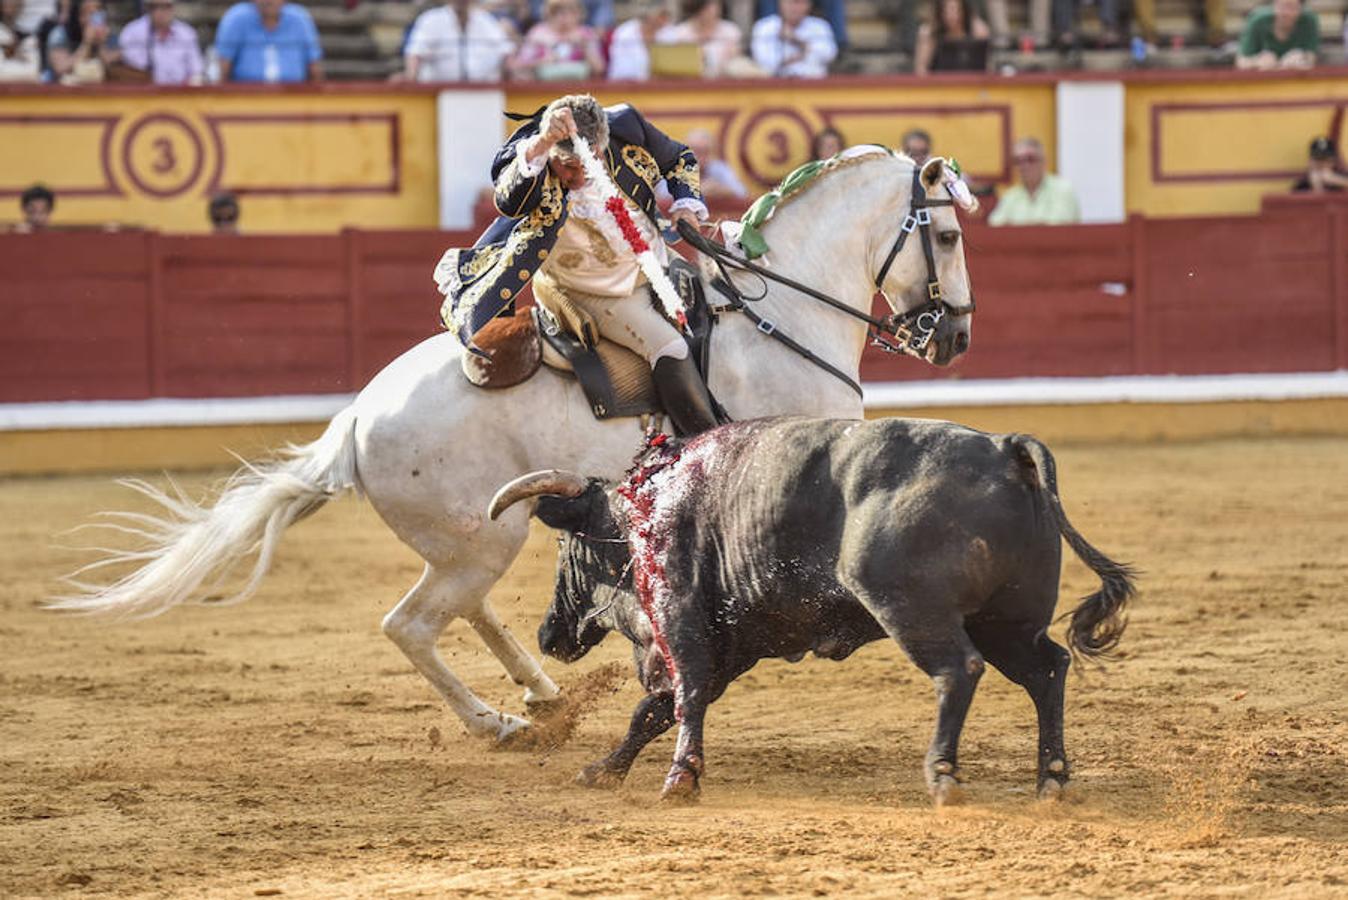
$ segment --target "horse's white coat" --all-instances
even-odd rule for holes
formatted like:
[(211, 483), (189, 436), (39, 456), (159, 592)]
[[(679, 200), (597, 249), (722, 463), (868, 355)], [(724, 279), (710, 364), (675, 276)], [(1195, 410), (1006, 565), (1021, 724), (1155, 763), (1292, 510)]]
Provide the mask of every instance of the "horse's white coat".
[[(529, 505), (522, 504), (492, 523), (483, 515), (495, 489), (522, 473), (552, 467), (617, 478), (629, 464), (643, 437), (635, 420), (595, 421), (576, 382), (547, 369), (515, 388), (487, 392), (470, 386), (459, 372), (460, 345), (446, 332), (422, 342), (384, 368), (311, 445), (291, 449), (282, 461), (244, 470), (211, 508), (152, 494), (168, 503), (170, 517), (128, 519), (150, 543), (148, 549), (99, 561), (141, 561), (139, 570), (109, 586), (81, 586), (83, 593), (53, 602), (54, 607), (136, 616), (152, 615), (199, 597), (226, 565), (260, 548), (252, 578), (238, 600), (256, 587), (286, 526), (344, 488), (362, 491), (394, 532), (427, 562), (421, 578), (386, 617), (382, 627), (473, 733), (502, 737), (528, 723), (484, 704), (448, 669), (436, 648), (437, 639), (453, 619), (465, 618), (532, 701), (555, 698), (559, 689), (502, 624), (484, 598), (518, 553), (527, 537)], [(779, 209), (764, 230), (774, 271), (815, 287), (869, 313), (874, 278), (908, 210), (912, 163), (904, 157), (880, 156), (830, 174)], [(860, 418), (862, 401), (849, 387), (763, 335), (744, 317), (727, 315), (717, 327), (712, 352), (711, 388), (736, 420), (782, 413)], [(865, 339), (864, 324), (784, 287), (773, 285), (756, 310), (855, 380)], [(919, 240), (910, 241), (892, 267), (884, 289), (898, 312), (925, 302), (926, 269)], [(936, 242), (938, 271), (947, 302), (958, 308), (971, 302), (962, 247), (945, 248)], [(933, 209), (934, 233), (959, 228), (952, 209)], [(747, 294), (757, 295), (760, 283), (753, 276), (742, 282)]]

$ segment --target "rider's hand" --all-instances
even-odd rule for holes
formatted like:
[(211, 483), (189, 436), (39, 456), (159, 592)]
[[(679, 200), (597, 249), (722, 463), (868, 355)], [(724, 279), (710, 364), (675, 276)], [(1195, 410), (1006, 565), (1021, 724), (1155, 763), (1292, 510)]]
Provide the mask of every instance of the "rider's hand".
[(682, 221), (686, 222), (692, 227), (696, 229), (700, 225), (699, 220), (696, 214), (693, 210), (686, 208), (681, 208), (670, 211), (669, 216), (671, 226), (677, 228), (677, 224)]
[(553, 110), (544, 117), (541, 123), (538, 135), (527, 148), (526, 157), (530, 162), (547, 153), (560, 141), (576, 136), (578, 133), (571, 110), (563, 106)]

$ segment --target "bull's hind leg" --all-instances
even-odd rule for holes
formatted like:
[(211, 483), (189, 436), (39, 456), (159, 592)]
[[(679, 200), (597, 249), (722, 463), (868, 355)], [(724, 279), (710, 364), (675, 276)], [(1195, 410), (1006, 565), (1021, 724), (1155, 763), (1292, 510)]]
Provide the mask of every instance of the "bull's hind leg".
[(1070, 654), (1061, 646), (1052, 641), (1038, 625), (971, 621), (965, 624), (970, 637), (986, 659), (1010, 680), (1022, 686), (1035, 704), (1038, 722), (1037, 782), (1039, 797), (1049, 799), (1059, 799), (1069, 776), (1069, 766), (1064, 747), (1063, 717), (1066, 675), (1070, 664)]
[(630, 722), (628, 733), (621, 744), (608, 756), (585, 767), (577, 776), (577, 783), (589, 787), (615, 787), (622, 783), (639, 753), (651, 741), (668, 730), (675, 722), (673, 693), (669, 689), (649, 694), (638, 704)]
[(958, 744), (963, 725), (984, 667), (983, 658), (970, 640), (953, 608), (940, 599), (942, 595), (938, 588), (923, 589), (907, 586), (898, 591), (879, 594), (864, 587), (855, 579), (841, 573), (848, 586), (889, 635), (896, 640), (914, 663), (932, 679), (936, 691), (938, 706), (936, 730), (924, 761), (924, 773), (929, 791), (936, 806), (959, 803), (962, 799), (958, 774)]

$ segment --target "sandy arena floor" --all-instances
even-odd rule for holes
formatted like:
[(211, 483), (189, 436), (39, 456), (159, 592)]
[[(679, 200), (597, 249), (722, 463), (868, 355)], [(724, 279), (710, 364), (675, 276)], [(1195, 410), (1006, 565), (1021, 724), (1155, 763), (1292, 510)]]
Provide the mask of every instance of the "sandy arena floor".
[[(929, 808), (919, 770), (934, 714), (929, 683), (892, 645), (874, 643), (845, 662), (764, 663), (732, 687), (707, 720), (708, 769), (701, 806), (668, 808), (655, 799), (672, 748), (669, 736), (650, 747), (618, 793), (593, 793), (571, 785), (572, 774), (619, 738), (639, 690), (627, 675), (628, 645), (615, 636), (575, 667), (546, 666), (584, 702), (579, 727), (560, 749), (497, 752), (467, 737), (378, 626), (420, 569), (367, 506), (345, 499), (294, 528), (262, 593), (238, 608), (179, 610), (152, 622), (117, 627), (40, 612), (36, 603), (77, 559), (55, 535), (100, 509), (128, 507), (134, 498), (102, 477), (0, 480), (0, 609), (0, 895), (299, 896), (612, 895), (1133, 896), (1348, 897), (1348, 637), (1348, 440), (1300, 439), (1058, 450), (1063, 498), (1076, 526), (1103, 550), (1146, 571), (1121, 660), (1103, 674), (1073, 674), (1068, 690), (1068, 749), (1076, 766), (1072, 801), (1052, 806), (1033, 801), (1033, 713), (1025, 694), (991, 670), (980, 686), (961, 748), (970, 805), (938, 812)], [(493, 600), (527, 645), (551, 591), (552, 543), (541, 528)], [(491, 702), (520, 711), (520, 692), (461, 623), (442, 642), (451, 665)], [(1075, 559), (1065, 568), (1062, 609), (1095, 584)]]

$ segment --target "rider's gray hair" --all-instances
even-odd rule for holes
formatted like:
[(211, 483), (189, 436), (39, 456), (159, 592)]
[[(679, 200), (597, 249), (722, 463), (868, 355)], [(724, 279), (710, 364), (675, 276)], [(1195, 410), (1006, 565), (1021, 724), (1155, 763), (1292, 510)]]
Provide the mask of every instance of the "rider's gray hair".
[[(593, 148), (600, 149), (607, 147), (609, 140), (609, 127), (604, 109), (593, 96), (586, 94), (562, 96), (549, 104), (544, 113), (544, 118), (556, 109), (565, 107), (570, 109), (579, 135), (585, 138)], [(554, 146), (564, 156), (574, 156), (574, 149), (570, 139), (565, 139)]]

